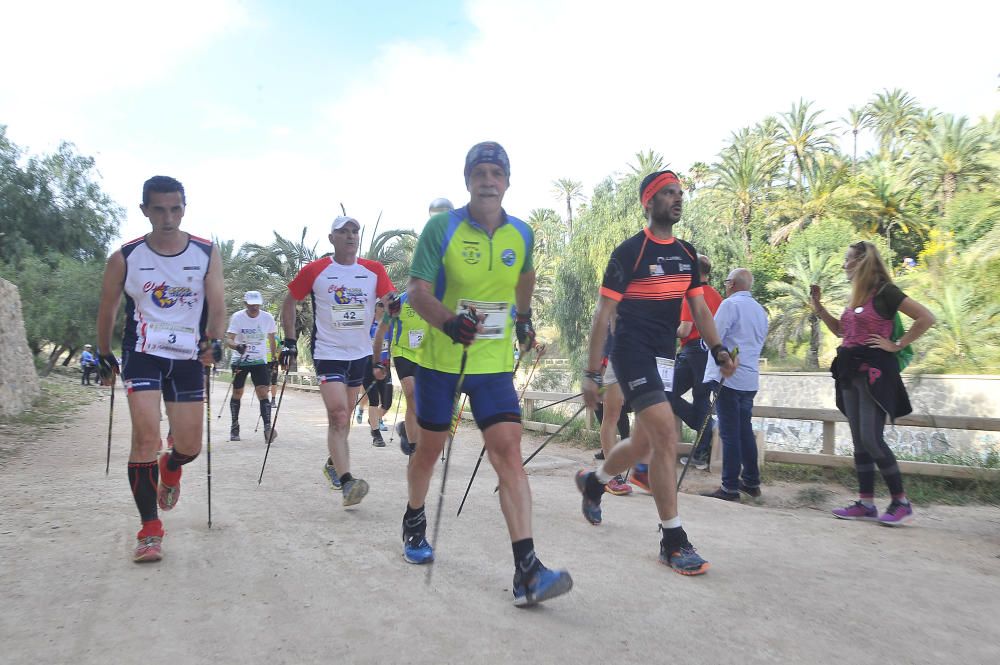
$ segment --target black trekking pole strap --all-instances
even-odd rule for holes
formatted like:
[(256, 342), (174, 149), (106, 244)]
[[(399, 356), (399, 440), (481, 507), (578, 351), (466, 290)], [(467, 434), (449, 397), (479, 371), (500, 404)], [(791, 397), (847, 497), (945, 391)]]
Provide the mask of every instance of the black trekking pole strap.
[[(456, 430), (452, 430), (446, 442), (446, 457), (443, 465), (440, 492), (435, 517), (431, 542), (436, 546), (438, 542), (437, 538), (439, 530), (449, 467), (451, 459), (451, 450)], [(465, 376), (466, 365), (468, 354), (468, 347), (463, 347), (459, 374), (456, 385), (453, 401), (453, 412), (458, 408), (459, 398), (461, 397)], [(434, 566), (427, 566), (426, 584), (430, 585)]]

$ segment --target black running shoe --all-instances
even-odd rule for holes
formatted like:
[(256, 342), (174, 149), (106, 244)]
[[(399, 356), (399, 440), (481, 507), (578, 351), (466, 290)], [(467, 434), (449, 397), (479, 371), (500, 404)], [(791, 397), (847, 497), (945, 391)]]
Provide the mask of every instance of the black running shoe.
[(403, 454), (408, 456), (413, 454), (415, 451), (415, 446), (408, 439), (405, 427), (405, 423), (402, 421), (396, 424), (396, 432), (399, 436), (400, 440), (400, 447)]

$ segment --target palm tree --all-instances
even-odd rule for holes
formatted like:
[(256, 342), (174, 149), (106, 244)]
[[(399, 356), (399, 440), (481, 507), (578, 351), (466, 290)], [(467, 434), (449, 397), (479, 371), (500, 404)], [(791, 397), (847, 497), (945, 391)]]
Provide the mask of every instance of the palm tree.
[(584, 198), (582, 191), (582, 183), (568, 178), (560, 178), (553, 181), (553, 192), (558, 201), (565, 201), (566, 209), (567, 231), (569, 236), (572, 237), (573, 231), (573, 203)]
[(757, 206), (763, 202), (769, 190), (773, 177), (781, 163), (781, 154), (774, 144), (762, 141), (759, 136), (746, 129), (733, 135), (732, 142), (720, 155), (721, 160), (712, 167), (717, 179), (713, 189), (720, 194), (713, 202), (717, 218), (726, 221), (731, 228), (736, 227), (742, 237), (746, 256), (750, 257), (750, 223)]
[(779, 194), (769, 211), (768, 218), (771, 223), (780, 225), (771, 233), (770, 242), (776, 244), (786, 241), (792, 234), (826, 218), (835, 217), (843, 219), (851, 219), (863, 213), (865, 209), (863, 200), (858, 194), (858, 189), (850, 175), (848, 166), (839, 156), (819, 154), (807, 166), (805, 173), (806, 187), (802, 195)]
[(648, 175), (665, 169), (669, 165), (664, 163), (662, 155), (651, 149), (647, 151), (641, 151), (635, 154), (636, 164), (630, 164), (628, 165), (632, 172), (640, 180)]
[(550, 321), (557, 274), (567, 245), (560, 217), (553, 209), (533, 209), (528, 216), (527, 222), (534, 232), (533, 262), (535, 270), (536, 283), (532, 305), (536, 320), (543, 323)]
[(871, 112), (870, 108), (867, 104), (859, 108), (857, 107), (849, 107), (847, 116), (841, 119), (847, 129), (849, 129), (852, 135), (852, 172), (856, 174), (857, 162), (857, 148), (858, 134), (861, 129), (867, 126)]
[(405, 229), (397, 229), (383, 232), (374, 238), (367, 254), (366, 258), (377, 261), (383, 264), (390, 279), (399, 291), (405, 290), (409, 275), (411, 261), (419, 235), (411, 230)]
[(689, 170), (689, 179), (690, 183), (689, 192), (690, 199), (695, 199), (696, 192), (700, 187), (708, 182), (711, 175), (711, 167), (704, 162), (699, 161), (692, 164)]
[(831, 152), (834, 148), (833, 137), (826, 131), (831, 122), (819, 121), (820, 111), (810, 112), (811, 102), (800, 99), (798, 104), (793, 104), (789, 112), (781, 114), (780, 127), (778, 141), (790, 155), (792, 168), (795, 172), (798, 192), (802, 195), (804, 171), (819, 152)]
[(807, 257), (796, 256), (788, 269), (787, 280), (770, 282), (767, 288), (778, 296), (768, 305), (773, 318), (768, 335), (781, 345), (786, 340), (800, 340), (808, 333), (809, 345), (806, 357), (806, 366), (817, 370), (821, 338), (820, 319), (811, 309), (810, 284), (820, 285), (825, 302), (831, 303), (845, 300), (847, 292), (847, 284), (840, 269), (840, 257), (836, 254), (822, 254), (815, 248), (810, 248)]
[[(310, 248), (303, 243), (308, 228), (304, 227), (297, 243), (274, 232), (275, 239), (270, 245), (248, 244), (244, 245), (240, 252), (245, 252), (246, 260), (255, 270), (259, 271), (263, 282), (260, 289), (266, 302), (277, 303), (284, 298), (288, 285), (305, 265), (317, 258), (315, 244)], [(309, 301), (304, 299), (297, 305), (295, 326), (296, 336), (299, 340), (307, 340), (311, 335), (311, 311)]]
[(899, 228), (905, 235), (914, 230), (922, 232), (926, 227), (918, 206), (919, 192), (912, 184), (912, 167), (906, 166), (898, 167), (883, 160), (876, 160), (866, 164), (859, 181), (862, 200), (858, 202), (864, 206), (865, 213), (862, 217), (870, 220), (864, 229), (869, 233), (877, 233), (885, 236), (889, 254), (886, 258), (888, 266), (892, 266), (892, 228)]
[(903, 155), (903, 144), (917, 132), (916, 128), (922, 112), (921, 107), (912, 96), (897, 88), (891, 91), (885, 90), (877, 94), (868, 106), (870, 110), (867, 119), (866, 126), (874, 130), (879, 141), (881, 154), (884, 159), (894, 160)]
[(986, 179), (993, 171), (986, 160), (990, 154), (987, 137), (979, 127), (969, 127), (967, 118), (945, 114), (937, 117), (934, 124), (917, 147), (917, 163), (920, 174), (926, 177), (932, 193), (940, 198), (940, 214), (946, 214), (947, 207), (959, 190)]

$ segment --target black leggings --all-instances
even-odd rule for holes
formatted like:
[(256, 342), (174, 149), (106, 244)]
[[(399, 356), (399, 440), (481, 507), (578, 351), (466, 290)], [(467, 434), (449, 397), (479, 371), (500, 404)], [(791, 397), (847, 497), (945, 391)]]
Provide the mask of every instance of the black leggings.
[(885, 441), (883, 436), (886, 419), (886, 414), (870, 395), (866, 382), (866, 375), (858, 373), (840, 392), (851, 432), (854, 450), (855, 466), (859, 483), (859, 495), (863, 498), (874, 497), (875, 470), (877, 466), (893, 498), (904, 495), (902, 479), (894, 454)]

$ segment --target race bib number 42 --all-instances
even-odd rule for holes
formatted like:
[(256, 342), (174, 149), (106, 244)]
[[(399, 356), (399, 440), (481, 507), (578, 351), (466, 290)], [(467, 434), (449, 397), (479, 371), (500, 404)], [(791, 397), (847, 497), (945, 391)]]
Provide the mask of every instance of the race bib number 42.
[(334, 326), (338, 328), (353, 328), (366, 326), (365, 319), (365, 305), (358, 303), (349, 303), (345, 304), (335, 304), (331, 306)]

